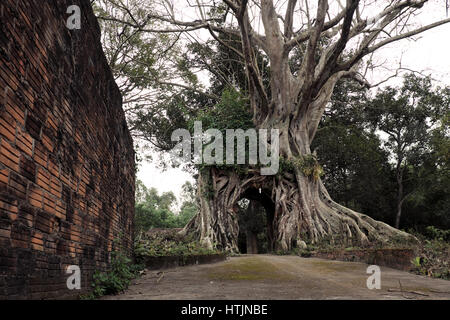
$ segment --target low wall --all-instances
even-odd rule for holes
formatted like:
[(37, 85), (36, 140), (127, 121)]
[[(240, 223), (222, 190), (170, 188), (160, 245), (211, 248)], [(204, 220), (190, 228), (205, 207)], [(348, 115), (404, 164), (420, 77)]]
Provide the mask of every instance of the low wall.
[(373, 265), (385, 266), (400, 270), (409, 271), (412, 267), (412, 261), (416, 255), (413, 249), (363, 249), (359, 250), (343, 250), (316, 252), (312, 253), (312, 256), (320, 258), (335, 260), (361, 262)]
[(147, 268), (151, 270), (158, 270), (178, 267), (183, 266), (202, 264), (212, 263), (224, 261), (226, 260), (226, 254), (214, 254), (210, 255), (203, 255), (181, 256), (164, 256), (146, 257), (144, 262)]

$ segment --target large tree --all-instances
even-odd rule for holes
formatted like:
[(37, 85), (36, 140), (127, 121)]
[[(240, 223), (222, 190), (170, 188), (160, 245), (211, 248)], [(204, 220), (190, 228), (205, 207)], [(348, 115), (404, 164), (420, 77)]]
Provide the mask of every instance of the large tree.
[(369, 104), (368, 112), (370, 120), (376, 129), (387, 135), (385, 146), (393, 156), (395, 163), (395, 176), (397, 184), (397, 195), (395, 221), (394, 226), (399, 229), (404, 202), (416, 194), (421, 186), (416, 175), (421, 174), (419, 167), (423, 167), (429, 153), (429, 141), (431, 137), (430, 130), (437, 120), (436, 115), (443, 114), (448, 108), (447, 98), (445, 94), (446, 90), (433, 89), (431, 80), (410, 74), (405, 77), (403, 86), (399, 88), (388, 87), (378, 92), (376, 96)]
[[(254, 127), (258, 129), (280, 129), (280, 155), (286, 169), (273, 176), (261, 175), (259, 167), (250, 167), (243, 173), (216, 166), (207, 167), (200, 171), (198, 182), (198, 195), (200, 199), (200, 213), (186, 226), (186, 231), (195, 232), (204, 245), (237, 251), (238, 223), (236, 218), (238, 201), (243, 197), (259, 200), (268, 210), (272, 210), (273, 244), (275, 248), (288, 250), (300, 240), (315, 242), (325, 238), (335, 242), (367, 244), (373, 242), (385, 242), (395, 239), (412, 239), (409, 235), (364, 215), (348, 209), (332, 200), (320, 178), (320, 167), (311, 149), (311, 144), (316, 134), (318, 126), (337, 82), (344, 77), (351, 77), (363, 84), (368, 84), (358, 71), (371, 64), (366, 61), (377, 50), (389, 44), (415, 35), (450, 21), (446, 19), (424, 26), (417, 26), (412, 22), (425, 4), (426, 0), (395, 0), (382, 2), (350, 0), (344, 1), (306, 1), (289, 0), (276, 5), (272, 0), (250, 1), (246, 0), (202, 1), (192, 5), (201, 18), (196, 20), (179, 19), (172, 1), (164, 0), (161, 5), (147, 14), (146, 18), (171, 26), (153, 32), (182, 32), (186, 35), (204, 28), (218, 44), (229, 47), (244, 63), (247, 89), (244, 93), (247, 97)], [(239, 38), (240, 47), (230, 46), (223, 36)], [(258, 58), (262, 55), (267, 59), (270, 70), (261, 70)], [(140, 27), (137, 20), (129, 19), (127, 23), (135, 27)], [(291, 63), (295, 54), (297, 63)], [(269, 82), (264, 81), (267, 74)]]
[(395, 186), (391, 182), (391, 168), (388, 157), (389, 153), (383, 149), (382, 142), (374, 129), (370, 124), (370, 118), (367, 112), (369, 90), (362, 88), (350, 79), (343, 79), (337, 83), (330, 102), (324, 113), (311, 148), (317, 153), (317, 157), (324, 170), (323, 182), (331, 197), (337, 202), (359, 212), (363, 212), (371, 217), (389, 223), (393, 220), (391, 218), (394, 199), (392, 195), (395, 191)]

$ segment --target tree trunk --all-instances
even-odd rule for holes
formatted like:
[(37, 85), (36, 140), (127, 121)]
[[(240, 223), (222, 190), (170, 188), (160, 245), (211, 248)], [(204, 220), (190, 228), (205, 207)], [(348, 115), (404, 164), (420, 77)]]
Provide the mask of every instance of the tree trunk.
[(202, 244), (209, 248), (216, 248), (232, 252), (238, 252), (237, 242), (239, 231), (237, 215), (238, 211), (237, 202), (243, 198), (260, 201), (268, 213), (273, 215), (272, 227), (273, 231), (273, 242), (268, 246), (278, 250), (290, 250), (297, 242), (302, 240), (308, 243), (318, 243), (322, 241), (326, 241), (331, 244), (338, 244), (352, 246), (358, 245), (362, 246), (378, 243), (387, 243), (393, 240), (415, 241), (414, 237), (382, 222), (378, 222), (366, 215), (355, 212), (338, 204), (331, 199), (320, 178), (305, 175), (300, 169), (296, 169), (292, 172), (281, 172), (273, 176), (263, 176), (259, 174), (259, 169), (249, 169), (246, 174), (240, 175), (233, 171), (221, 170), (213, 166), (200, 172), (198, 180), (198, 196), (200, 200), (200, 213), (184, 228), (183, 233), (194, 232)]
[(401, 178), (398, 182), (398, 186), (397, 205), (397, 210), (395, 222), (395, 228), (399, 228), (401, 215), (402, 213), (403, 195), (403, 183)]
[(397, 138), (399, 142), (398, 145), (398, 152), (397, 150), (398, 157), (396, 169), (397, 187), (398, 187), (397, 198), (397, 211), (395, 221), (395, 228), (399, 228), (402, 211), (402, 207), (404, 199), (403, 194), (403, 178), (404, 166), (402, 166), (403, 158), (403, 154), (401, 150), (400, 137), (400, 133), (398, 133)]

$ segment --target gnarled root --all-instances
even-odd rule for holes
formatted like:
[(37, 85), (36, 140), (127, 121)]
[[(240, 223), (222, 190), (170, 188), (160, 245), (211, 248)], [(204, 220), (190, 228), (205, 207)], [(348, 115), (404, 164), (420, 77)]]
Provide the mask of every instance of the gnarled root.
[(358, 245), (363, 246), (377, 244), (385, 244), (395, 242), (416, 242), (417, 240), (411, 235), (340, 205), (332, 200), (320, 179), (315, 179), (303, 176), (299, 171), (294, 174), (285, 173), (275, 176), (261, 176), (257, 170), (249, 170), (245, 176), (240, 176), (234, 172), (213, 168), (201, 173), (198, 180), (198, 196), (200, 200), (200, 209), (198, 215), (184, 228), (183, 233), (193, 232), (204, 245), (210, 248), (214, 247), (233, 252), (238, 252), (237, 243), (239, 228), (237, 216), (238, 211), (237, 202), (243, 198), (247, 198), (260, 201), (273, 218), (271, 229), (273, 233), (269, 238), (273, 238), (273, 243), (268, 245), (278, 250), (291, 250), (300, 240), (312, 243), (327, 241), (331, 244), (340, 245)]

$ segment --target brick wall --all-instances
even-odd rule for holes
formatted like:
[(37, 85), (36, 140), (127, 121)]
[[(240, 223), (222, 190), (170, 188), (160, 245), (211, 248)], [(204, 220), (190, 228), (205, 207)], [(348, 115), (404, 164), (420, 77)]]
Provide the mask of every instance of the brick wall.
[[(121, 235), (122, 243), (131, 253), (134, 209), (134, 155), (132, 143), (121, 106), (121, 97), (101, 48), (100, 31), (88, 0), (1, 0), (0, 5), (0, 299), (22, 298), (31, 299), (75, 297), (89, 289), (93, 271), (107, 266), (114, 239)], [(79, 265), (82, 275), (82, 292), (67, 290), (65, 269), (69, 265)], [(82, 18), (81, 30), (66, 29), (67, 8), (74, 4), (81, 8)]]

